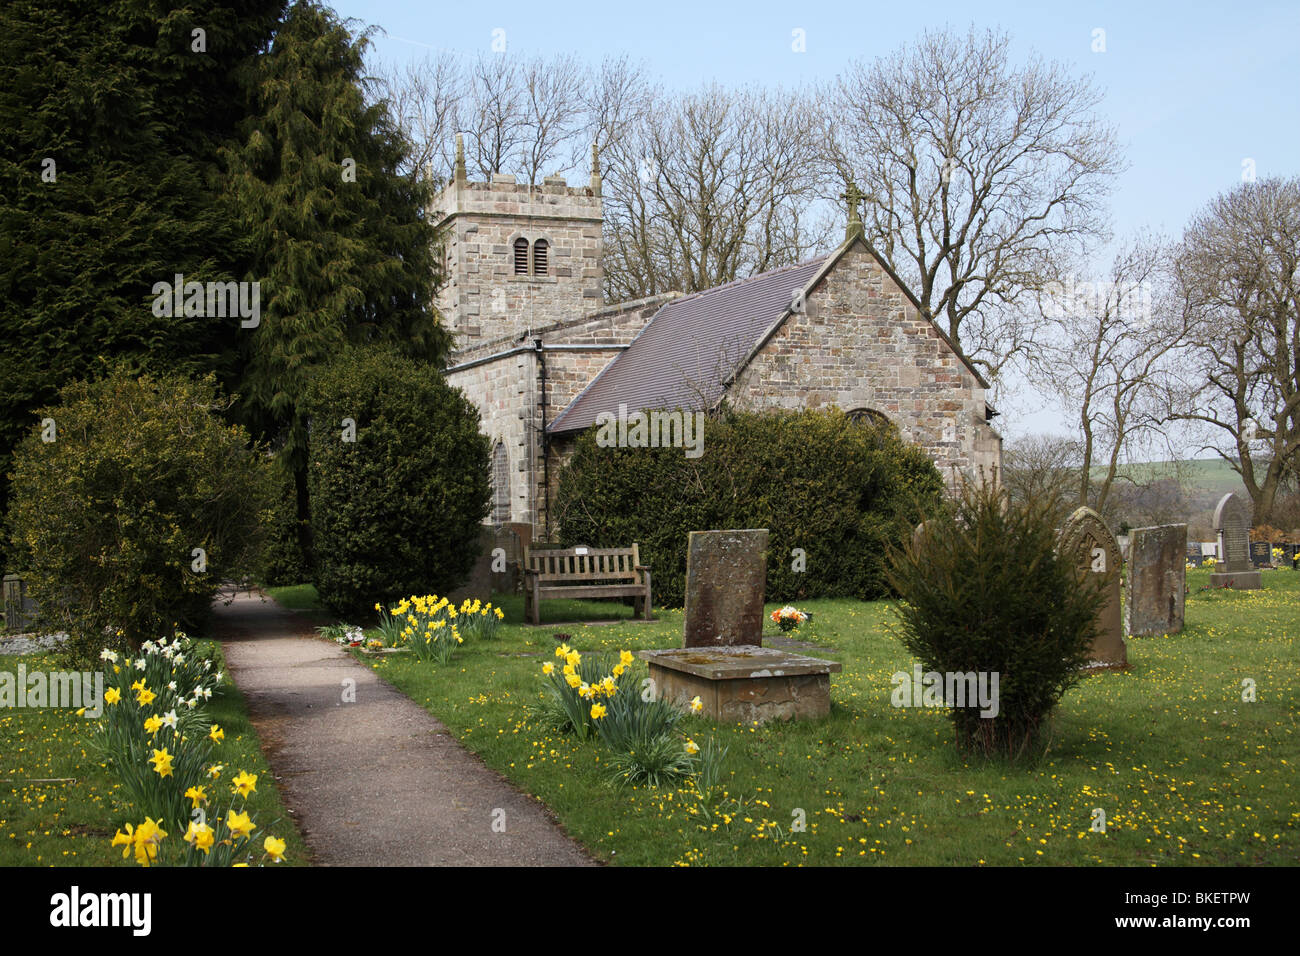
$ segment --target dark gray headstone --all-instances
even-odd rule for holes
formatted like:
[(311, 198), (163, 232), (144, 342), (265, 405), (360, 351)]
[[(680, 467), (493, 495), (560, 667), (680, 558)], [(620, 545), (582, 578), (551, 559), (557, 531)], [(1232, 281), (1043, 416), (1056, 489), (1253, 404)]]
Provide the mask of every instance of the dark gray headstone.
[(1270, 542), (1264, 541), (1252, 541), (1250, 544), (1250, 555), (1251, 565), (1256, 568), (1272, 567), (1272, 550), (1273, 546)]
[(684, 647), (723, 647), (741, 645), (761, 645), (766, 579), (767, 528), (740, 530), (695, 531), (689, 533), (684, 618)]
[(1201, 566), (1204, 559), (1200, 542), (1192, 542), (1187, 545), (1186, 557), (1187, 561), (1197, 567)]
[(37, 608), (36, 603), (26, 594), (25, 581), (17, 574), (6, 574), (3, 578), (3, 588), (2, 592), (4, 615), (4, 628), (11, 633), (24, 633), (34, 621)]
[(1090, 660), (1093, 665), (1113, 668), (1127, 666), (1127, 654), (1121, 618), (1121, 554), (1115, 538), (1099, 515), (1090, 508), (1080, 507), (1067, 520), (1062, 530), (1058, 547), (1061, 555), (1075, 561), (1080, 569), (1091, 576), (1098, 587), (1104, 589), (1105, 601), (1099, 613), (1099, 632), (1093, 643)]
[(1176, 633), (1183, 628), (1185, 601), (1185, 569), (1187, 545), (1185, 524), (1134, 529), (1131, 534), (1131, 555), (1129, 563), (1129, 586), (1127, 592), (1129, 634), (1134, 636)]

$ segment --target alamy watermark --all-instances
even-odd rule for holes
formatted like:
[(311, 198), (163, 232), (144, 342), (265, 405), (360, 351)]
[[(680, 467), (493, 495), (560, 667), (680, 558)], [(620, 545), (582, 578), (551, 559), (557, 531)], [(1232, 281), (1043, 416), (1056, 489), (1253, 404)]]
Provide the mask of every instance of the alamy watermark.
[(1116, 317), (1145, 326), (1151, 322), (1153, 314), (1153, 298), (1151, 286), (1148, 282), (1079, 281), (1070, 275), (1065, 282), (1050, 282), (1045, 288), (1042, 309), (1044, 316), (1049, 319), (1096, 316), (1108, 311)]
[(665, 411), (635, 412), (629, 415), (627, 404), (619, 404), (617, 417), (611, 412), (599, 412), (596, 421), (598, 428), (596, 442), (599, 447), (625, 447), (636, 448), (679, 447), (685, 449), (686, 458), (699, 458), (703, 453), (704, 412)]
[(894, 707), (980, 707), (979, 717), (995, 718), (999, 711), (999, 672), (922, 672), (919, 663), (910, 675), (902, 671), (896, 672), (890, 677), (894, 688), (890, 700)]
[(211, 317), (216, 318), (239, 317), (241, 328), (256, 328), (260, 323), (260, 282), (185, 282), (183, 274), (177, 273), (173, 282), (161, 281), (154, 284), (151, 291), (155, 297), (152, 308), (153, 314), (158, 317)]
[(25, 664), (19, 664), (16, 672), (0, 671), (0, 709), (21, 708), (63, 708), (84, 710), (84, 716), (93, 719), (102, 716), (104, 696), (104, 676), (102, 672), (27, 671)]

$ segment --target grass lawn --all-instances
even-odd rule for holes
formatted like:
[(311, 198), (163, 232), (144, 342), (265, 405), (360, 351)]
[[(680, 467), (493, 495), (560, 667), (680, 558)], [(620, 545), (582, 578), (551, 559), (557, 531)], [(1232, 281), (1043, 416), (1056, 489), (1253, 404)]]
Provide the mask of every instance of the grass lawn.
[[(660, 609), (655, 623), (522, 625), (522, 598), (502, 597), (508, 623), (495, 641), (468, 643), (451, 663), (439, 669), (399, 654), (362, 660), (438, 717), (469, 749), (553, 809), (567, 830), (603, 859), (620, 865), (766, 865), (831, 864), (956, 865), (1296, 865), (1300, 860), (1300, 808), (1295, 775), (1300, 749), (1297, 703), (1300, 698), (1300, 575), (1284, 570), (1264, 572), (1265, 590), (1251, 592), (1203, 591), (1209, 572), (1190, 571), (1186, 629), (1177, 635), (1129, 640), (1130, 672), (1094, 674), (1063, 698), (1047, 753), (1035, 766), (969, 765), (956, 757), (944, 711), (891, 707), (891, 673), (911, 670), (913, 661), (889, 631), (889, 602), (809, 601), (815, 620), (798, 635), (844, 665), (832, 679), (832, 714), (823, 721), (723, 727), (689, 717), (684, 726), (701, 744), (710, 733), (729, 748), (723, 801), (703, 808), (688, 790), (615, 789), (603, 781), (601, 744), (543, 733), (530, 720), (529, 705), (541, 697), (540, 664), (552, 659), (558, 632), (582, 652), (681, 646), (682, 613)], [(617, 603), (544, 603), (546, 620), (576, 620), (591, 611), (617, 619), (631, 612)], [(1106, 832), (1091, 832), (1096, 807), (1105, 811)], [(1242, 702), (1242, 685), (1253, 680), (1258, 701)]]
[[(62, 709), (9, 709), (0, 711), (0, 866), (136, 866), (135, 861), (122, 859), (122, 849), (109, 846), (114, 832), (128, 822), (142, 822), (119, 793), (120, 788), (90, 745), (94, 722)], [(260, 848), (262, 836), (273, 835), (287, 841), (286, 864), (305, 862), (307, 852), (291, 818), (284, 810), (247, 714), (242, 696), (226, 676), (220, 689), (206, 705), (212, 717), (225, 731), (225, 740), (215, 752), (226, 768), (225, 781), (242, 769), (258, 776), (257, 789), (247, 803), (256, 813), (255, 845)], [(28, 671), (60, 669), (51, 657), (40, 655), (0, 656), (0, 671), (15, 673), (20, 662)], [(214, 665), (224, 668), (219, 646), (211, 645)], [(168, 842), (182, 835), (169, 833)]]

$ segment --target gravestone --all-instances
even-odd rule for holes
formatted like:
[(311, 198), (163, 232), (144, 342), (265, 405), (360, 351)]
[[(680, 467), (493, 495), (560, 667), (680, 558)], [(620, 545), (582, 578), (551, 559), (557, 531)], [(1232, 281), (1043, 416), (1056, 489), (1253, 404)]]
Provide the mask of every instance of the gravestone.
[(1120, 669), (1128, 666), (1121, 616), (1121, 555), (1115, 538), (1099, 515), (1090, 508), (1080, 507), (1067, 520), (1061, 532), (1058, 549), (1061, 555), (1075, 561), (1081, 570), (1092, 577), (1096, 586), (1104, 590), (1105, 600), (1099, 612), (1099, 630), (1091, 648), (1089, 669)]
[(1227, 493), (1219, 502), (1215, 510), (1213, 523), (1218, 537), (1218, 565), (1211, 576), (1211, 587), (1230, 587), (1236, 589), (1257, 589), (1262, 586), (1261, 572), (1251, 568), (1249, 545), (1249, 533), (1251, 521), (1250, 508), (1235, 493)]
[(1252, 541), (1250, 544), (1250, 558), (1252, 567), (1258, 569), (1272, 566), (1272, 550), (1273, 546), (1270, 542), (1264, 541)]
[(1202, 548), (1200, 543), (1196, 542), (1190, 542), (1187, 547), (1186, 557), (1187, 561), (1196, 567), (1200, 567), (1203, 562)]
[(18, 574), (6, 574), (3, 578), (2, 594), (4, 614), (4, 628), (11, 633), (23, 633), (34, 620), (37, 607), (35, 602), (27, 596), (24, 581)]
[(704, 716), (727, 723), (823, 717), (830, 713), (829, 675), (842, 669), (840, 663), (761, 646), (766, 578), (767, 529), (691, 532), (689, 536), (683, 648), (638, 651), (647, 664), (657, 695), (680, 704), (698, 697)]
[(743, 530), (695, 531), (689, 533), (684, 616), (685, 620), (683, 647), (724, 647), (742, 645), (761, 646), (766, 576), (767, 529), (747, 529)]
[(1215, 557), (1217, 561), (1219, 556), (1218, 551), (1218, 542), (1200, 542), (1203, 558)]
[(1185, 567), (1187, 547), (1187, 526), (1180, 524), (1136, 529), (1132, 531), (1127, 595), (1129, 635), (1172, 634), (1181, 630), (1184, 623), (1185, 593)]
[(1293, 543), (1289, 543), (1284, 546), (1284, 562), (1287, 567), (1295, 568), (1297, 563), (1297, 558), (1300, 557), (1300, 544)]

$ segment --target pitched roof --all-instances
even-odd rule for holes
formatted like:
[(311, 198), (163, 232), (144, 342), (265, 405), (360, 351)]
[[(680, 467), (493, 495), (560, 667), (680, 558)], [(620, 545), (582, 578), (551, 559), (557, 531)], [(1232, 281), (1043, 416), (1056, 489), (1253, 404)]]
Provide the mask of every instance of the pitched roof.
[(676, 299), (662, 306), (633, 342), (599, 374), (547, 428), (552, 433), (565, 433), (593, 426), (602, 411), (617, 415), (621, 403), (631, 412), (647, 409), (672, 409), (705, 410), (717, 404), (731, 375), (749, 356), (757, 341), (785, 315), (799, 290), (804, 292), (833, 254), (828, 254), (799, 264), (778, 269)]

